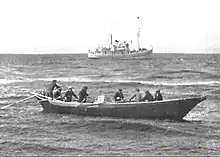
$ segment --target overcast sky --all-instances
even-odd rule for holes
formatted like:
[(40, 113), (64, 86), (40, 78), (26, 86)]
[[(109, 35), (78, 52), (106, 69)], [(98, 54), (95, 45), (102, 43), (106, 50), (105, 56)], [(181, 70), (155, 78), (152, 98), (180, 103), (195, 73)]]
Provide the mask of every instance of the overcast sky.
[[(0, 0), (0, 53), (8, 53), (59, 52), (82, 53), (86, 53), (89, 48), (93, 48), (101, 44), (107, 44), (109, 33), (112, 32), (114, 40), (129, 41), (131, 40), (136, 41), (136, 34), (138, 25), (141, 30), (141, 45), (146, 46), (149, 44), (153, 45), (155, 52), (174, 52), (178, 53), (197, 52), (204, 52), (215, 49), (216, 50), (220, 44), (220, 22), (219, 18), (220, 12), (219, 8), (220, 4), (220, 0)], [(140, 17), (138, 24), (137, 17)]]

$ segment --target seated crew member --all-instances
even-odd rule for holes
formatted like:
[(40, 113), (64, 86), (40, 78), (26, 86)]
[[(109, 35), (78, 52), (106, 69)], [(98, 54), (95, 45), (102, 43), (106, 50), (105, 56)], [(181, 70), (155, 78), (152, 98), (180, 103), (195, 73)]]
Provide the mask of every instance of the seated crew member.
[(56, 92), (54, 94), (54, 98), (57, 100), (63, 101), (62, 92), (61, 94), (62, 90), (61, 88), (58, 88)]
[(147, 101), (145, 100), (150, 101), (154, 101), (154, 99), (150, 92), (147, 90), (146, 89), (144, 97), (140, 100), (143, 101)]
[(73, 95), (77, 100), (78, 98), (75, 93), (74, 93), (72, 89), (74, 88), (70, 87), (69, 87), (64, 96), (64, 100), (67, 102), (71, 102), (72, 100)]
[(136, 102), (140, 102), (141, 100), (141, 94), (139, 88), (136, 88), (135, 92), (129, 100), (130, 102), (134, 97), (135, 99)]
[(114, 96), (114, 100), (117, 101), (122, 101), (124, 98), (122, 91), (122, 89), (118, 89)]
[(162, 93), (161, 95), (160, 90), (157, 90), (155, 94), (155, 100), (163, 100)]
[(85, 103), (86, 103), (86, 100), (88, 96), (87, 89), (89, 88), (87, 86), (83, 86), (83, 87), (79, 93), (79, 98), (78, 102)]
[(57, 83), (57, 80), (53, 80), (49, 85), (47, 89), (47, 96), (53, 98), (53, 91), (56, 87), (57, 89), (61, 87), (55, 83)]

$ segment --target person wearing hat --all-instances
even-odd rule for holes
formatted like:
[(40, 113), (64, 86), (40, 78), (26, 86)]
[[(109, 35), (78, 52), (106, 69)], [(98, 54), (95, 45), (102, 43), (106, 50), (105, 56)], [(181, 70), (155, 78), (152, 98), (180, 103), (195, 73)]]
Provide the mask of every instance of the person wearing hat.
[(129, 100), (130, 102), (134, 97), (135, 99), (136, 102), (140, 102), (141, 100), (141, 96), (142, 98), (139, 88), (136, 88), (135, 92), (131, 97)]
[(53, 80), (49, 85), (47, 89), (47, 96), (53, 98), (53, 91), (56, 87), (56, 89), (61, 88), (61, 86), (57, 85), (57, 80)]
[(143, 101), (147, 101), (145, 100), (150, 101), (154, 101), (154, 99), (150, 92), (148, 91), (150, 90), (146, 90), (145, 92), (145, 96), (140, 100)]
[(83, 86), (83, 87), (79, 93), (79, 97), (78, 102), (85, 103), (86, 103), (86, 100), (88, 96), (87, 89), (89, 88), (87, 86)]
[(71, 102), (72, 100), (73, 95), (77, 100), (78, 98), (74, 92), (73, 91), (73, 87), (68, 87), (68, 89), (65, 94), (64, 96), (64, 100), (67, 102)]
[(117, 91), (114, 96), (114, 100), (117, 101), (122, 101), (124, 98), (122, 91), (122, 89), (117, 89)]
[(61, 94), (62, 90), (61, 88), (58, 88), (54, 94), (54, 98), (57, 100), (63, 101), (62, 92)]
[(160, 90), (157, 90), (155, 94), (155, 100), (163, 100), (162, 93), (161, 95)]

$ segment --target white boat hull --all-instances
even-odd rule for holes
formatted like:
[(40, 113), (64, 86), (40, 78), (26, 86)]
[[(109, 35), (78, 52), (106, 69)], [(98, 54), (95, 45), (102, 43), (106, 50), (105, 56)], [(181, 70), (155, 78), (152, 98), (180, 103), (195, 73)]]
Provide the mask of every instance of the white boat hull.
[(88, 58), (93, 59), (108, 58), (118, 58), (129, 59), (133, 59), (144, 58), (149, 57), (150, 53), (151, 55), (153, 51), (153, 49), (149, 50), (138, 51), (126, 53), (116, 54), (112, 51), (113, 52), (109, 53), (106, 54), (102, 52), (89, 52), (88, 54)]

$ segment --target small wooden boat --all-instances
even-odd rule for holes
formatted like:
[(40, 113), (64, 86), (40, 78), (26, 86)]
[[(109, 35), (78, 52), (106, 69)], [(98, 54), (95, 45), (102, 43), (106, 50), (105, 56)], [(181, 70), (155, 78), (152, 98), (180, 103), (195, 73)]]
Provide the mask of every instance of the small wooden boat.
[(38, 98), (39, 102), (43, 108), (43, 111), (49, 113), (72, 114), (83, 116), (98, 116), (127, 118), (131, 118), (152, 119), (162, 119), (181, 120), (185, 116), (198, 104), (206, 99), (206, 97), (195, 97), (191, 98), (173, 99), (160, 101), (146, 102), (110, 102), (98, 101), (93, 103), (89, 103), (69, 102), (65, 102), (57, 100), (47, 99), (43, 98), (39, 94), (35, 96)]

